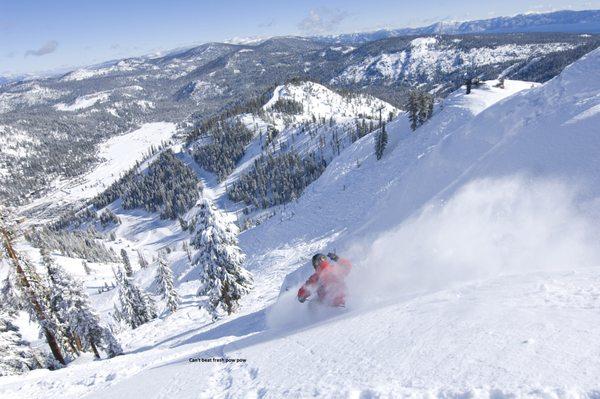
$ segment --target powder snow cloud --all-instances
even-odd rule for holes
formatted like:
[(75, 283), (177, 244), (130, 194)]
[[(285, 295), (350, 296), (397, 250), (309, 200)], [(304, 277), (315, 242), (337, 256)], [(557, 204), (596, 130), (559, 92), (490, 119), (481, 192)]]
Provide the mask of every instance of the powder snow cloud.
[[(447, 288), (453, 284), (489, 278), (504, 274), (517, 274), (543, 270), (558, 270), (600, 265), (600, 253), (597, 242), (600, 232), (588, 209), (579, 202), (578, 189), (558, 180), (532, 179), (522, 176), (511, 176), (501, 178), (476, 180), (466, 185), (441, 205), (437, 204), (426, 207), (421, 213), (394, 229), (369, 242), (358, 243), (348, 251), (351, 259), (360, 259), (349, 278), (350, 300), (357, 305), (367, 304), (399, 295)], [(371, 272), (355, 272), (360, 269)]]

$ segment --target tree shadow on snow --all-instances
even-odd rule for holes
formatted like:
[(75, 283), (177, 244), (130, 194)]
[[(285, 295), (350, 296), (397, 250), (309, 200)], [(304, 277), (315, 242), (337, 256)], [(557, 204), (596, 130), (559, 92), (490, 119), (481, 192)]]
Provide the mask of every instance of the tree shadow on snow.
[(263, 331), (267, 329), (266, 318), (266, 313), (267, 309), (262, 309), (262, 310), (243, 316), (234, 319), (218, 325), (214, 328), (207, 331), (204, 331), (170, 347), (173, 348), (203, 341), (214, 340), (230, 336), (240, 337)]

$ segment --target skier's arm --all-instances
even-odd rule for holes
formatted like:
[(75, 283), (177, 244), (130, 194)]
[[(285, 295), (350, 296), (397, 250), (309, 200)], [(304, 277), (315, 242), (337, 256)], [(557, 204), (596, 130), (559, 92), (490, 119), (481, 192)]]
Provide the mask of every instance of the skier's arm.
[(349, 274), (350, 271), (352, 267), (351, 263), (347, 259), (341, 258), (336, 254), (331, 252), (326, 255), (332, 260), (338, 264), (345, 275)]
[(299, 290), (298, 293), (298, 301), (303, 302), (311, 296), (318, 281), (318, 275), (315, 273), (309, 278)]

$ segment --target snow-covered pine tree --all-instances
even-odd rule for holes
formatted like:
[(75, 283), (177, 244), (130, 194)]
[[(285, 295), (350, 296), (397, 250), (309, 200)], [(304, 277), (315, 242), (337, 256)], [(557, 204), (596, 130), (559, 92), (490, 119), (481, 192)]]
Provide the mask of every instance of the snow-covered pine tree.
[(128, 277), (124, 275), (121, 269), (118, 269), (115, 274), (119, 292), (119, 299), (120, 305), (119, 314), (119, 318), (125, 322), (134, 329), (145, 323), (150, 321), (156, 318), (156, 311), (154, 301)]
[(23, 307), (29, 311), (30, 316), (39, 322), (41, 330), (45, 337), (55, 361), (63, 365), (67, 364), (54, 331), (51, 328), (46, 312), (45, 306), (43, 306), (42, 297), (38, 297), (40, 293), (36, 292), (28, 280), (28, 276), (25, 270), (23, 259), (15, 250), (13, 245), (14, 233), (9, 227), (8, 221), (9, 215), (1, 205), (0, 208), (0, 239), (3, 245), (3, 256), (9, 259), (13, 266), (17, 282), (17, 287), (21, 295)]
[(5, 376), (24, 373), (33, 369), (44, 367), (39, 361), (35, 352), (22, 337), (17, 327), (12, 323), (11, 316), (3, 310), (0, 310), (0, 376)]
[(10, 272), (0, 285), (0, 301), (4, 310), (10, 315), (12, 315), (23, 308), (23, 304), (21, 299), (16, 289), (16, 284), (14, 281), (14, 274)]
[(182, 247), (185, 252), (189, 262), (193, 261), (192, 260), (192, 256), (189, 244), (187, 240), (185, 242), (184, 240)]
[(428, 98), (427, 111), (427, 119), (431, 118), (433, 115), (434, 108), (434, 104), (435, 100), (433, 95), (430, 94)]
[(82, 261), (82, 265), (84, 272), (88, 275), (92, 274), (91, 273), (91, 270), (88, 264), (85, 260)]
[(103, 348), (109, 358), (111, 358), (123, 354), (123, 350), (121, 346), (110, 329), (104, 327), (102, 331), (102, 336)]
[(409, 92), (409, 96), (407, 104), (408, 116), (410, 123), (411, 128), (414, 132), (419, 124), (419, 107), (418, 94), (416, 90), (412, 90)]
[(17, 286), (25, 310), (29, 313), (30, 317), (38, 322), (42, 333), (45, 337), (55, 359), (59, 364), (66, 365), (71, 360), (69, 354), (68, 343), (64, 333), (64, 326), (61, 325), (52, 309), (50, 301), (49, 283), (39, 275), (32, 264), (26, 259), (15, 254), (16, 258), (15, 265), (19, 276), (17, 279)]
[(167, 300), (166, 305), (170, 312), (175, 312), (179, 306), (180, 298), (174, 286), (172, 272), (163, 253), (159, 253), (158, 260), (158, 264), (155, 278), (155, 282), (162, 297)]
[(428, 93), (420, 91), (418, 101), (418, 119), (419, 125), (423, 124), (430, 118), (433, 111), (433, 97)]
[(120, 251), (124, 269), (127, 277), (131, 277), (133, 275), (133, 271), (132, 269), (130, 260), (126, 250), (123, 247)]
[(249, 291), (252, 285), (252, 275), (242, 267), (245, 257), (238, 245), (237, 237), (238, 229), (236, 225), (228, 221), (223, 213), (216, 208), (209, 199), (203, 198), (200, 202), (196, 220), (197, 231), (191, 243), (198, 251), (194, 262), (201, 274), (201, 286), (198, 291), (198, 296), (207, 296), (206, 308), (216, 320), (223, 311), (229, 314), (234, 312), (241, 297)]
[(139, 267), (143, 269), (148, 267), (149, 263), (148, 262), (144, 256), (141, 250), (138, 249), (137, 251)]
[(100, 319), (91, 306), (88, 296), (81, 283), (73, 278), (44, 251), (42, 251), (42, 259), (47, 271), (49, 280), (51, 284), (50, 291), (50, 302), (53, 311), (61, 325), (65, 328), (66, 334), (71, 341), (70, 345), (78, 352), (91, 350), (97, 358), (100, 358), (98, 348), (112, 347), (108, 356), (123, 353), (114, 345), (116, 341), (106, 329), (100, 325)]
[(388, 136), (386, 130), (386, 125), (384, 121), (380, 130), (377, 134), (375, 140), (375, 152), (377, 160), (380, 160), (382, 157), (388, 141)]

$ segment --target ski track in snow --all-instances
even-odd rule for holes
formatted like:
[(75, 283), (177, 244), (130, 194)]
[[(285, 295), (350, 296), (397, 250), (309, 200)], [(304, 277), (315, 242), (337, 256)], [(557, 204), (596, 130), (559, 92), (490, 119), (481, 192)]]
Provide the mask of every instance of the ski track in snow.
[[(367, 261), (351, 250), (356, 243), (382, 237), (405, 222), (426, 204), (444, 205), (472, 179), (527, 173), (536, 178), (569, 176), (572, 181), (584, 182), (585, 209), (591, 209), (600, 193), (598, 121), (600, 51), (596, 50), (540, 88), (525, 82), (506, 81), (505, 90), (486, 86), (475, 89), (469, 97), (457, 91), (436, 108), (435, 116), (413, 134), (404, 115), (388, 125), (390, 141), (383, 159), (376, 164), (373, 154), (373, 135), (366, 136), (344, 150), (290, 208), (295, 213), (291, 220), (275, 217), (241, 234), (239, 242), (248, 255), (247, 268), (254, 274), (255, 288), (242, 300), (239, 314), (212, 323), (202, 310), (198, 310), (194, 282), (180, 281), (179, 292), (185, 300), (177, 313), (121, 334), (127, 355), (100, 362), (81, 359), (74, 365), (58, 371), (37, 370), (22, 376), (0, 378), (0, 394), (12, 398), (144, 397), (256, 398), (303, 397), (377, 398), (381, 397), (496, 398), (532, 397), (545, 398), (595, 397), (600, 391), (600, 268), (573, 264), (550, 270), (522, 268), (418, 291), (398, 286), (396, 295), (379, 300), (374, 307), (350, 303), (346, 311), (315, 315), (293, 300), (295, 289), (310, 273), (309, 258), (316, 251), (336, 249), (354, 256), (356, 274)], [(119, 237), (127, 246), (155, 248), (165, 240), (177, 241), (178, 228), (173, 225), (155, 226), (150, 235), (146, 227), (159, 223), (157, 216), (131, 213), (120, 227)], [(189, 358), (213, 358), (247, 359), (245, 363), (190, 363)], [(151, 279), (152, 268), (137, 273), (136, 281), (147, 286)], [(110, 293), (92, 296), (94, 301), (110, 308)], [(184, 263), (182, 251), (171, 253), (175, 271)], [(210, 183), (206, 196), (219, 196)], [(278, 292), (284, 279), (289, 291)]]

